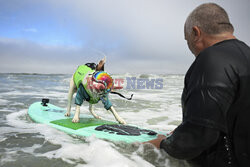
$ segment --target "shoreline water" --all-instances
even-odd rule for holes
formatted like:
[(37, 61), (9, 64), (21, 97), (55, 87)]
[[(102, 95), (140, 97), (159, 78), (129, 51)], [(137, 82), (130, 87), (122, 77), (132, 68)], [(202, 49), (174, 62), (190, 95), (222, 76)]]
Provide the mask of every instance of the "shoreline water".
[[(177, 167), (186, 166), (185, 162), (176, 160), (167, 155), (164, 151), (156, 149), (149, 145), (129, 144), (112, 142), (98, 139), (93, 136), (86, 138), (68, 135), (53, 128), (40, 124), (35, 123), (27, 116), (27, 112), (29, 105), (36, 101), (40, 101), (43, 98), (49, 98), (53, 104), (66, 108), (67, 96), (69, 81), (72, 75), (66, 74), (2, 74), (1, 72), (0, 77), (0, 166), (31, 166), (35, 164), (38, 166), (132, 166), (172, 166)], [(172, 75), (142, 74), (135, 75), (148, 78), (162, 77), (165, 83), (163, 89), (158, 90), (154, 89), (134, 90), (118, 90), (125, 94), (129, 94), (134, 93), (134, 99), (131, 101), (127, 101), (116, 96), (110, 95), (110, 98), (120, 115), (130, 124), (155, 130), (166, 131), (171, 131), (179, 124), (182, 118), (180, 102), (180, 98), (183, 87), (183, 83), (184, 75)], [(95, 106), (96, 113), (108, 120), (114, 120), (113, 116), (105, 110), (101, 104)], [(88, 113), (88, 106), (83, 104), (81, 108), (81, 112)], [(123, 74), (121, 75), (114, 75), (114, 77), (136, 76), (132, 74)]]

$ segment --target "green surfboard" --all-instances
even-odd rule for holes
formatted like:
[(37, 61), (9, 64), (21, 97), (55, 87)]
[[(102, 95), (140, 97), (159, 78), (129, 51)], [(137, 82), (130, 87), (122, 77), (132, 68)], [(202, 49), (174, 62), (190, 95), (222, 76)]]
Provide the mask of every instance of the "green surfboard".
[(69, 134), (80, 136), (84, 136), (88, 137), (93, 135), (98, 138), (105, 139), (113, 141), (120, 141), (129, 143), (138, 142), (145, 142), (157, 138), (157, 134), (155, 131), (144, 129), (139, 128), (135, 126), (127, 125), (121, 125), (116, 122), (109, 121), (105, 120), (96, 119), (91, 115), (84, 114), (80, 114), (80, 119), (79, 123), (72, 123), (72, 117), (65, 117), (64, 115), (66, 111), (65, 109), (59, 107), (49, 103), (45, 104), (46, 106), (40, 102), (36, 102), (29, 106), (28, 113), (29, 116), (34, 122), (46, 124)]

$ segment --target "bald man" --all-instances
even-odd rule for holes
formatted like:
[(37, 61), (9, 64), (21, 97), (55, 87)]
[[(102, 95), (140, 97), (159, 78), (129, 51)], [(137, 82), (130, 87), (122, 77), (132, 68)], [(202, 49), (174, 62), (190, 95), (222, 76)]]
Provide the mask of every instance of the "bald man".
[(187, 72), (185, 78), (185, 86), (182, 95), (182, 99), (183, 119), (181, 124), (175, 129), (170, 137), (158, 136), (158, 139), (149, 141), (156, 146), (163, 149), (170, 155), (178, 159), (185, 159), (195, 166), (210, 167), (224, 167), (231, 166), (250, 167), (250, 48), (243, 42), (239, 40), (233, 35), (234, 29), (225, 10), (216, 4), (212, 3), (207, 3), (199, 6), (191, 12), (185, 23), (184, 30), (186, 40), (190, 50), (196, 56), (195, 60)]

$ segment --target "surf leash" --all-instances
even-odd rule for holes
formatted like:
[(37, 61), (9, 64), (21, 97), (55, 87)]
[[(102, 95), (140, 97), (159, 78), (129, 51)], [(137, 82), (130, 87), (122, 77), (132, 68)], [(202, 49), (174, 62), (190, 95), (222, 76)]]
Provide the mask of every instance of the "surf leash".
[(132, 93), (130, 98), (128, 98), (126, 97), (120, 93), (112, 91), (110, 93), (119, 95), (119, 96), (128, 100), (132, 100), (133, 95)]

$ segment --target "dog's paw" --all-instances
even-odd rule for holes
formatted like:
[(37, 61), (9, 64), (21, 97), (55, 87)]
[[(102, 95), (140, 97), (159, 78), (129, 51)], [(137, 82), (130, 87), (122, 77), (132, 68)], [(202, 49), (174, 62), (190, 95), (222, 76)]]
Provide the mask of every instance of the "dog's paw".
[(65, 116), (69, 117), (71, 115), (69, 114), (71, 113), (67, 112), (66, 111)]
[(79, 117), (74, 117), (72, 120), (73, 123), (75, 123), (79, 122)]
[(102, 117), (98, 116), (93, 116), (97, 119), (101, 119), (102, 121)]

